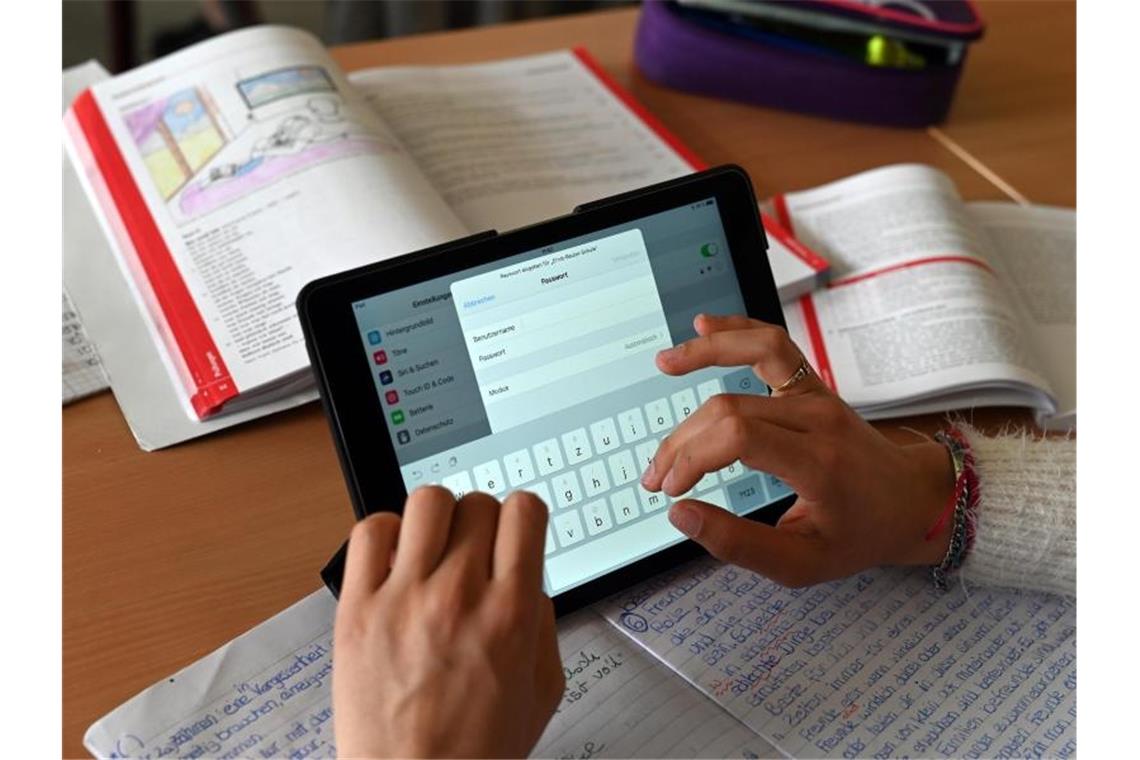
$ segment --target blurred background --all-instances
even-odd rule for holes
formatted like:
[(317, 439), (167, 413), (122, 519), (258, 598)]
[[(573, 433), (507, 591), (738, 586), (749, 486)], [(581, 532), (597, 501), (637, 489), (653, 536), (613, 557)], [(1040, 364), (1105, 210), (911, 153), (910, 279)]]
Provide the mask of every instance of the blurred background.
[(634, 0), (157, 0), (155, 0), (64, 0), (62, 7), (62, 66), (67, 67), (95, 58), (115, 74), (222, 32), (259, 23), (285, 24), (308, 30), (330, 45), (409, 34), (576, 13), (606, 7), (632, 4)]

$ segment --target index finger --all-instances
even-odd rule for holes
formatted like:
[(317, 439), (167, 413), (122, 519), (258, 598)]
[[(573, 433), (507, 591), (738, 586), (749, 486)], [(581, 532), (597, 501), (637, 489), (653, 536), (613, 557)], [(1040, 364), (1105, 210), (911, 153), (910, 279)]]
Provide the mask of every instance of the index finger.
[(537, 592), (541, 589), (548, 509), (534, 494), (522, 490), (512, 494), (502, 503), (492, 561), (492, 578), (496, 580), (510, 579), (520, 582), (527, 591)]
[[(802, 355), (783, 328), (751, 320), (752, 326), (739, 329), (715, 330), (660, 352), (657, 356), (657, 365), (666, 374), (679, 375), (710, 366), (727, 367), (751, 365), (761, 379), (770, 386), (777, 387), (790, 378), (800, 367)], [(798, 385), (805, 390), (823, 388), (819, 380), (813, 374)]]
[(427, 577), (438, 565), (446, 547), (456, 503), (451, 492), (439, 486), (424, 486), (413, 491), (406, 500), (391, 576), (407, 579)]

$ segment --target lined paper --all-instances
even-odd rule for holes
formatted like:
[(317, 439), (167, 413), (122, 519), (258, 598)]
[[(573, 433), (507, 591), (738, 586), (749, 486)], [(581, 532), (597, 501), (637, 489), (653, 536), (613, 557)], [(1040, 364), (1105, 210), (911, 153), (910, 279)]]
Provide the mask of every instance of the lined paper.
[(714, 702), (676, 676), (592, 610), (583, 610), (559, 622), (559, 640), (567, 686), (563, 701), (532, 755), (536, 757), (580, 758), (589, 757), (779, 757), (778, 752)]
[(1073, 756), (1076, 712), (1075, 602), (1061, 598), (983, 589), (935, 591), (924, 570), (880, 569), (806, 589), (786, 589), (756, 574), (709, 560), (694, 563), (614, 598), (603, 609), (608, 619), (736, 717), (792, 757), (993, 756)]
[(87, 337), (78, 314), (75, 310), (65, 289), (62, 293), (62, 400), (64, 405), (107, 388), (109, 384), (96, 349)]
[[(166, 680), (157, 683), (94, 724), (85, 735), (85, 746), (97, 757), (265, 757), (320, 758), (336, 756), (331, 703), (332, 635), (335, 601), (327, 591), (322, 589)], [(533, 756), (569, 758), (642, 756), (659, 757), (769, 757), (777, 755), (768, 744), (694, 688), (672, 674), (591, 609), (560, 621), (559, 640), (568, 682), (564, 698)]]

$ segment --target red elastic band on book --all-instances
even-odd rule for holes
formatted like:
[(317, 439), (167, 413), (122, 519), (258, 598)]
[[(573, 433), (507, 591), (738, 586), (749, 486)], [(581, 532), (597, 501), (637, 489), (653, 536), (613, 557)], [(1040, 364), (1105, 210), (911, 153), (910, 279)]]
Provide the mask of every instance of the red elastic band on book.
[(838, 392), (818, 317), (811, 294), (810, 293), (801, 297), (799, 302), (804, 322), (815, 359), (816, 370), (819, 376), (832, 391)]
[(942, 263), (963, 263), (973, 265), (993, 274), (992, 268), (983, 260), (972, 256), (952, 255), (943, 255), (915, 259), (894, 264), (875, 270), (837, 279), (828, 283), (827, 288), (834, 288), (849, 285), (890, 273), (919, 266)]
[(116, 209), (130, 238), (136, 254), (194, 386), (190, 398), (191, 404), (200, 419), (219, 410), (224, 403), (238, 394), (238, 390), (152, 216), (90, 88), (75, 99), (72, 109)]

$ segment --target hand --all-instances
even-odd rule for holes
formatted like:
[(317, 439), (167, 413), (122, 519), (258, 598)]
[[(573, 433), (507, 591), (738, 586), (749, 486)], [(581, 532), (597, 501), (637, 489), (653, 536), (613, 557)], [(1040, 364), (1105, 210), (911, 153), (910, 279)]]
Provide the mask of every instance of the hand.
[[(797, 491), (798, 499), (774, 527), (742, 518), (709, 504), (689, 498), (675, 503), (668, 514), (672, 524), (720, 559), (756, 571), (788, 586), (803, 586), (846, 576), (877, 565), (938, 564), (949, 547), (949, 525), (930, 541), (924, 536), (937, 521), (953, 492), (953, 469), (947, 451), (937, 442), (898, 446), (872, 428), (813, 374), (772, 397), (722, 394), (712, 397), (663, 441), (642, 480), (643, 487), (676, 496), (688, 491), (702, 476), (738, 460), (746, 466), (776, 475)], [(800, 365), (801, 353), (781, 328), (743, 317), (714, 317), (699, 315), (694, 322), (699, 337), (658, 354), (657, 364), (665, 374), (680, 375), (705, 367), (750, 365), (759, 377), (774, 388), (790, 378)]]
[(525, 756), (537, 741), (563, 694), (564, 678), (558, 651), (552, 603), (541, 590), (547, 509), (537, 497), (525, 492), (514, 493), (502, 505), (484, 493), (469, 493), (457, 503), (446, 489), (426, 486), (410, 494), (402, 518), (390, 512), (371, 515), (353, 528), (335, 626), (333, 695), (336, 744), (341, 757)]

